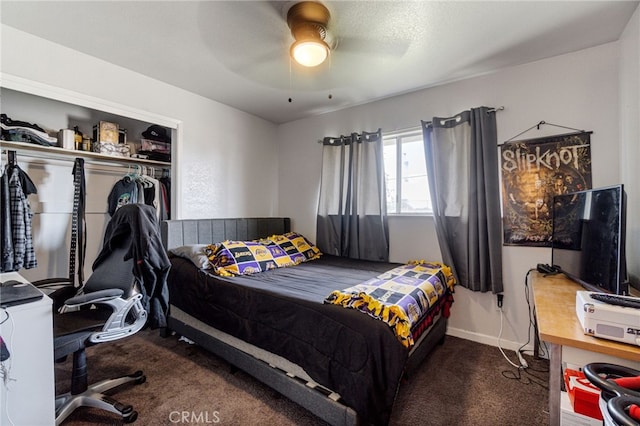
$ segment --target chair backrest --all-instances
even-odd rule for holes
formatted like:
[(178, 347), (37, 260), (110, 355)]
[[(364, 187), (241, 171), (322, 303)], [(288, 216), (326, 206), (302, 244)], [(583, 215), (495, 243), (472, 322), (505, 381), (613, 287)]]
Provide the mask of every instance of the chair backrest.
[(100, 290), (118, 288), (124, 291), (123, 298), (129, 298), (136, 288), (136, 280), (134, 274), (134, 263), (132, 258), (125, 260), (125, 256), (131, 245), (131, 236), (129, 235), (124, 238), (121, 238), (116, 241), (112, 241), (111, 252), (95, 269), (83, 286), (83, 292), (88, 293)]

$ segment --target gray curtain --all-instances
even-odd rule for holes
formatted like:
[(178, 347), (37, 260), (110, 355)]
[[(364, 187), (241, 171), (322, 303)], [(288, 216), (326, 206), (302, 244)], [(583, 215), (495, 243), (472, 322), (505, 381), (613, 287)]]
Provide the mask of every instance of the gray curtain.
[(502, 239), (499, 186), (497, 136), (495, 113), (485, 106), (465, 111), (451, 118), (434, 117), (432, 121), (422, 123), (428, 177), (438, 240), (444, 262), (450, 265), (459, 285), (474, 291), (499, 293), (503, 291), (502, 272)]
[(316, 244), (323, 253), (352, 258), (379, 261), (388, 261), (389, 254), (388, 231), (386, 212), (382, 135), (380, 128), (377, 132), (357, 134), (335, 138), (326, 136), (323, 141), (323, 150), (321, 184), (318, 207)]

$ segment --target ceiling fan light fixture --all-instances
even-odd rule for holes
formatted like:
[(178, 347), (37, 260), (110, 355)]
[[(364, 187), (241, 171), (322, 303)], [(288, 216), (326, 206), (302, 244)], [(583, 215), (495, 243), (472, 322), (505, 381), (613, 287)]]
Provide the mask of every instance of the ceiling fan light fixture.
[(323, 40), (317, 39), (307, 39), (305, 40), (299, 40), (293, 43), (290, 50), (291, 57), (299, 64), (306, 67), (314, 67), (323, 63), (329, 55), (329, 46)]
[(329, 55), (330, 47), (324, 40), (327, 34), (326, 29), (330, 16), (328, 9), (320, 3), (315, 1), (303, 1), (292, 6), (287, 13), (287, 23), (295, 40), (290, 49), (290, 56), (299, 64), (306, 67), (314, 67), (323, 63)]

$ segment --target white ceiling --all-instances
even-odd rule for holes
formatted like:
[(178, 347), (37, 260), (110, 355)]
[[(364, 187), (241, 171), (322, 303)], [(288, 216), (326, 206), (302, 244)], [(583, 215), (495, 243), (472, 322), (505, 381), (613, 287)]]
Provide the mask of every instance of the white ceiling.
[(638, 5), (638, 1), (388, 1), (324, 1), (332, 16), (328, 28), (330, 41), (336, 45), (328, 62), (312, 70), (291, 64), (287, 53), (293, 40), (286, 23), (286, 12), (295, 1), (1, 1), (0, 20), (5, 24), (234, 107), (276, 123), (281, 123), (428, 87), (617, 40)]

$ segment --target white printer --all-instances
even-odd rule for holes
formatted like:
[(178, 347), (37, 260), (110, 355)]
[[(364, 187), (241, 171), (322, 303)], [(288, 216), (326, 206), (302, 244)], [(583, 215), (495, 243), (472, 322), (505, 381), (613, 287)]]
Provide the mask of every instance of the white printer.
[[(640, 298), (627, 296), (612, 295), (587, 291), (577, 291), (576, 298), (576, 312), (584, 333), (593, 336), (627, 343), (640, 346), (640, 306)], [(595, 298), (609, 298), (614, 300), (607, 302), (601, 301)], [(623, 303), (630, 306), (623, 306), (613, 303)]]

